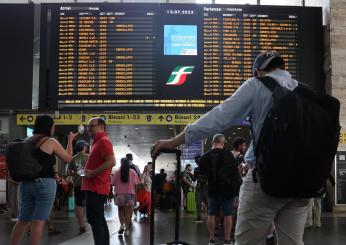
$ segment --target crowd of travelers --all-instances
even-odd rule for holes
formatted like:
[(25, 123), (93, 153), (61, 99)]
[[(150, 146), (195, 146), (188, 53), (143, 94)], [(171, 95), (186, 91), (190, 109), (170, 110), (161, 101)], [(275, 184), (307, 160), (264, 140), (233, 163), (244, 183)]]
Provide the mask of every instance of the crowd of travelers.
[[(320, 198), (294, 197), (281, 198), (266, 194), (270, 191), (263, 189), (263, 172), (260, 168), (255, 167), (258, 154), (256, 143), (262, 139), (260, 133), (271, 107), (271, 92), (266, 86), (266, 82), (259, 82), (263, 77), (275, 79), (278, 85), (291, 92), (299, 85), (284, 68), (286, 63), (277, 52), (264, 52), (257, 57), (253, 65), (254, 77), (245, 82), (231, 97), (205, 115), (195, 123), (187, 126), (183, 132), (171, 139), (156, 141), (151, 157), (159, 156), (161, 149), (173, 149), (184, 143), (188, 144), (212, 135), (212, 148), (194, 159), (197, 166), (194, 170), (191, 164), (187, 164), (181, 176), (184, 209), (188, 212), (196, 212), (195, 223), (202, 223), (207, 210), (207, 225), (209, 236), (209, 245), (219, 244), (216, 239), (219, 227), (223, 227), (223, 244), (249, 245), (260, 244), (274, 244), (275, 240), (281, 245), (303, 245), (304, 227), (321, 227), (320, 216)], [(16, 181), (11, 181), (13, 189), (18, 188), (19, 195), (18, 219), (10, 236), (10, 245), (19, 245), (26, 231), (30, 230), (30, 245), (40, 244), (46, 221), (50, 221), (53, 205), (58, 209), (73, 192), (75, 203), (75, 214), (79, 224), (79, 232), (83, 233), (87, 230), (83, 219), (85, 210), (87, 221), (91, 227), (95, 245), (106, 245), (110, 243), (109, 231), (103, 208), (111, 196), (118, 207), (119, 219), (121, 226), (117, 234), (127, 236), (131, 235), (132, 217), (136, 215), (151, 216), (151, 193), (153, 184), (155, 206), (164, 209), (173, 209), (176, 203), (177, 172), (169, 179), (165, 169), (161, 169), (159, 173), (153, 176), (152, 163), (148, 162), (141, 174), (139, 167), (133, 161), (133, 155), (129, 153), (121, 159), (119, 168), (113, 175), (111, 172), (116, 163), (112, 144), (106, 132), (106, 123), (103, 118), (97, 117), (90, 119), (87, 126), (91, 144), (81, 139), (74, 144), (77, 154), (73, 155), (73, 143), (77, 134), (69, 133), (66, 149), (53, 137), (55, 128), (53, 118), (47, 115), (43, 115), (36, 118), (33, 135), (29, 139), (33, 146), (33, 153), (43, 167), (38, 177), (31, 181), (20, 182), (18, 187)], [(252, 141), (249, 146), (244, 138), (234, 138), (232, 150), (225, 148), (226, 137), (219, 132), (246, 119), (251, 122)], [(56, 157), (67, 163), (67, 181), (54, 171)], [(195, 204), (195, 211), (190, 205)]]

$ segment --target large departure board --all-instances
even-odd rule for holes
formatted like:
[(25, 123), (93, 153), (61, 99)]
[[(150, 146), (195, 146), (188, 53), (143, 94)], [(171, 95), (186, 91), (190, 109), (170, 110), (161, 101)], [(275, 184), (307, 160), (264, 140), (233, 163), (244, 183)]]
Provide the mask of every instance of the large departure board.
[(323, 91), (322, 12), (320, 8), (224, 5), (177, 4), (42, 4), (41, 53), (41, 97), (40, 108), (98, 108), (148, 110), (192, 110), (206, 110), (220, 103), (233, 94), (242, 83), (252, 77), (252, 62), (261, 51), (272, 50), (279, 51), (286, 62), (286, 69), (299, 81), (309, 84), (316, 90)]

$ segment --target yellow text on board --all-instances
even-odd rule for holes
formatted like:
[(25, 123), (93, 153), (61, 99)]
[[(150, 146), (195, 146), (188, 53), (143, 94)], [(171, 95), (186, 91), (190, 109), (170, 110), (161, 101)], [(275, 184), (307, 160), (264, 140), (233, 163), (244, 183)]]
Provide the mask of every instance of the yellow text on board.
[[(112, 125), (183, 125), (190, 124), (194, 122), (200, 118), (204, 114), (135, 114), (137, 113), (129, 114), (112, 114), (108, 113), (102, 114), (98, 114), (60, 114), (58, 115), (50, 114), (54, 119), (56, 125), (72, 125), (87, 124), (90, 119), (94, 117), (101, 117), (105, 119), (107, 124)], [(38, 114), (17, 114), (17, 125), (33, 125)]]

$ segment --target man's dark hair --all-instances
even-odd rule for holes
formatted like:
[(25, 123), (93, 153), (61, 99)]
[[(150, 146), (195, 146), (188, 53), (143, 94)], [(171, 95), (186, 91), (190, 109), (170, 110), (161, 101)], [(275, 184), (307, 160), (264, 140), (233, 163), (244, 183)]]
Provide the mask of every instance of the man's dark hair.
[(185, 168), (186, 169), (192, 166), (190, 165), (192, 164), (187, 164)]
[(127, 153), (129, 154), (126, 154), (126, 159), (130, 160), (128, 161), (133, 161), (133, 155), (131, 153)]
[(274, 57), (269, 63), (263, 70), (263, 71), (268, 72), (269, 72), (278, 68), (284, 70), (285, 68), (285, 61), (280, 57)]
[(102, 125), (105, 131), (106, 131), (106, 124), (105, 120), (101, 117), (97, 117), (97, 121), (98, 125)]
[(245, 139), (241, 137), (238, 137), (234, 139), (233, 144), (233, 148), (234, 150), (238, 150), (241, 145), (247, 142), (246, 141)]
[(165, 169), (160, 169), (160, 173), (162, 174), (165, 173)]

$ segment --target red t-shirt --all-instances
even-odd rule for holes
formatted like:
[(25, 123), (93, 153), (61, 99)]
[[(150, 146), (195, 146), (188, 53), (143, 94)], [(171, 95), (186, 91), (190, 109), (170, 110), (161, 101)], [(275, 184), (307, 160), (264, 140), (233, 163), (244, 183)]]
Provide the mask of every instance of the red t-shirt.
[[(105, 161), (105, 157), (114, 155), (113, 148), (112, 144), (105, 132), (102, 132), (97, 134), (91, 147), (89, 157), (85, 165), (85, 169), (94, 170), (101, 166)], [(112, 168), (106, 170), (99, 175), (95, 177), (91, 178), (83, 178), (82, 185), (81, 189), (98, 193), (104, 195), (108, 195), (110, 191), (110, 175)]]

